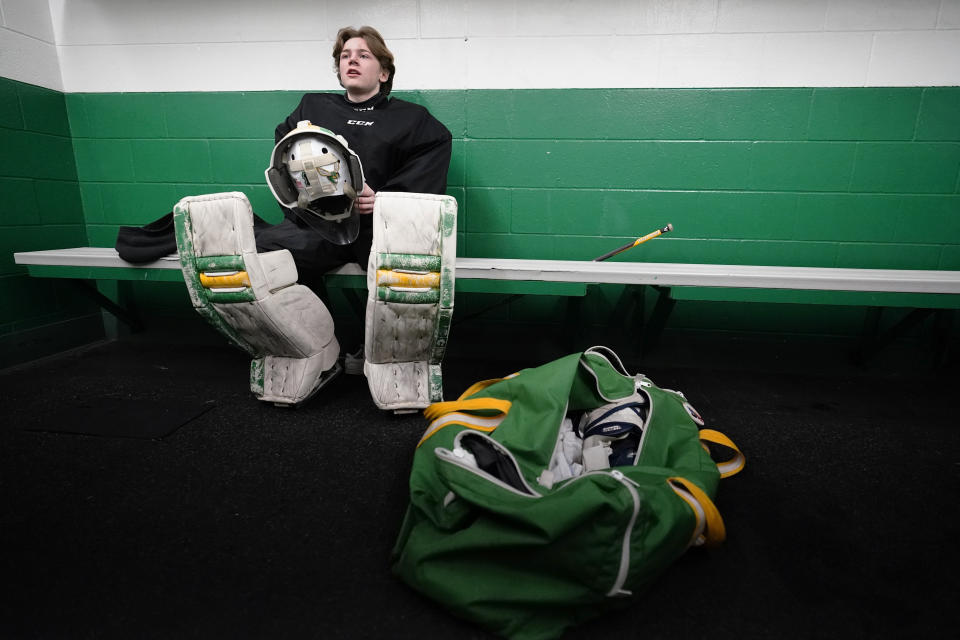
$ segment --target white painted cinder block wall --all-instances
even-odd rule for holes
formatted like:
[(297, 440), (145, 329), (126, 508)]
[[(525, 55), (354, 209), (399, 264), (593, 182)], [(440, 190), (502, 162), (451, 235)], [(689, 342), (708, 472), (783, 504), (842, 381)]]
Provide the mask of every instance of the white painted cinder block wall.
[(331, 39), (339, 26), (370, 24), (381, 30), (399, 61), (395, 89), (842, 86), (960, 86), (960, 0), (538, 0), (355, 0), (349, 3), (315, 0), (0, 0), (0, 76), (68, 92), (227, 91), (239, 90), (338, 90), (331, 68)]
[(62, 91), (63, 85), (50, 11), (46, 0), (0, 0), (0, 76), (31, 84)]

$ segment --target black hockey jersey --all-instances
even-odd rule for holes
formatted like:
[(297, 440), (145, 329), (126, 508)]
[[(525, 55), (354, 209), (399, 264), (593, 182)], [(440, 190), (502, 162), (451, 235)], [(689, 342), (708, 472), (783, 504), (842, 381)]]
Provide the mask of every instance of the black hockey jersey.
[(296, 109), (276, 128), (274, 140), (278, 141), (302, 120), (307, 120), (344, 137), (360, 158), (366, 182), (374, 191), (391, 191), (444, 194), (452, 146), (452, 136), (448, 129), (431, 115), (426, 108), (404, 100), (378, 95), (362, 103), (350, 103), (343, 94), (321, 93), (309, 93), (304, 95)]

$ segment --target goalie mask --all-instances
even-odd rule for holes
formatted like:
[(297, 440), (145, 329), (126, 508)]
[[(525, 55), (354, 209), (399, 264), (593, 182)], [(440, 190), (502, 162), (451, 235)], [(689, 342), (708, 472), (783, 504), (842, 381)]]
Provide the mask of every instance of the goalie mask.
[(272, 193), (281, 205), (290, 209), (302, 220), (315, 229), (326, 239), (336, 244), (349, 244), (357, 238), (359, 231), (359, 215), (353, 212), (354, 201), (363, 188), (364, 180), (360, 159), (349, 147), (345, 139), (326, 129), (316, 126), (305, 120), (298, 122), (297, 127), (284, 136), (274, 148), (265, 175)]

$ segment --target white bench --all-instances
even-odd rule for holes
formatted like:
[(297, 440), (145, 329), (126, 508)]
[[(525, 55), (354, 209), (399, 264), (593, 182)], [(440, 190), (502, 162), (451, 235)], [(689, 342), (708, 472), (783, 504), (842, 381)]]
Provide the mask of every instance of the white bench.
[[(457, 257), (456, 274), (458, 280), (499, 280), (671, 286), (722, 287), (803, 290), (863, 291), (895, 293), (940, 294), (960, 294), (960, 271), (797, 267), (631, 262), (605, 262)], [(85, 273), (102, 273), (116, 279), (147, 280), (146, 271), (180, 272), (180, 264), (175, 254), (147, 264), (134, 264), (121, 260), (114, 248), (80, 247), (14, 253), (15, 263), (26, 266), (31, 275), (43, 277), (88, 277)], [(358, 264), (347, 264), (331, 272), (336, 275), (364, 275)], [(116, 269), (133, 269), (128, 278)], [(179, 276), (174, 275), (163, 280), (178, 280)]]
[[(899, 331), (937, 310), (953, 310), (960, 307), (960, 271), (838, 268), (593, 261), (539, 260), (459, 257), (456, 263), (457, 291), (520, 295), (531, 293), (583, 297), (588, 285), (603, 284), (631, 285), (626, 290), (642, 298), (643, 284), (653, 287), (660, 293), (646, 329), (645, 346), (653, 346), (677, 299), (742, 301), (757, 299), (770, 300), (770, 291), (762, 298), (756, 298), (756, 290), (774, 290), (773, 301), (862, 305), (874, 309), (868, 319), (874, 334), (879, 323), (880, 309), (884, 307), (908, 307), (914, 309), (895, 329)], [(182, 281), (179, 262), (175, 254), (147, 264), (132, 264), (121, 260), (113, 248), (82, 247), (14, 253), (15, 263), (26, 267), (29, 274), (38, 277), (148, 281)], [(364, 272), (358, 264), (347, 264), (331, 272), (328, 282), (332, 287), (366, 288)], [(108, 299), (100, 301), (114, 313), (125, 311)], [(868, 337), (875, 345), (883, 340), (874, 335)], [(800, 292), (822, 292), (812, 296), (803, 296)]]

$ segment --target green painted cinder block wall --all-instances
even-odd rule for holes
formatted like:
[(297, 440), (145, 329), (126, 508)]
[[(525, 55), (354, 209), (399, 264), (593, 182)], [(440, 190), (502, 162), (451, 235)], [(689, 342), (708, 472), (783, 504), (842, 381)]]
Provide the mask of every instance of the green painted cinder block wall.
[(75, 283), (31, 279), (13, 261), (13, 252), (68, 246), (85, 246), (88, 241), (64, 94), (0, 77), (0, 302), (0, 368), (54, 350), (69, 348), (104, 336), (99, 309), (80, 293)]
[[(459, 201), (458, 252), (460, 256), (590, 259), (671, 221), (676, 231), (616, 258), (620, 260), (939, 269), (960, 269), (960, 87), (908, 88), (618, 89), (594, 90), (476, 90), (397, 92), (397, 96), (427, 106), (452, 132), (455, 139), (448, 191)], [(181, 196), (229, 190), (244, 191), (260, 216), (277, 221), (280, 212), (263, 182), (263, 169), (273, 143), (272, 129), (296, 104), (302, 92), (259, 92), (112, 94), (90, 93), (61, 95), (70, 128), (60, 119), (60, 139), (70, 141), (75, 159), (76, 184), (86, 238), (94, 245), (112, 246), (118, 226), (145, 224), (166, 213)], [(862, 308), (792, 306), (787, 318), (781, 305), (765, 305), (761, 302), (735, 305), (689, 302), (678, 304), (671, 326), (715, 330), (750, 330), (849, 334), (861, 329)], [(562, 315), (559, 300), (526, 298), (484, 316), (493, 321), (553, 322)], [(608, 287), (585, 306), (587, 322), (604, 323), (619, 291)], [(182, 305), (177, 292), (153, 288), (147, 297), (162, 308)], [(458, 310), (469, 310), (473, 299), (458, 299)], [(5, 149), (5, 168), (17, 163)]]
[[(657, 261), (960, 269), (960, 88), (835, 89), (696, 89), (672, 90), (438, 91), (397, 94), (426, 106), (451, 129), (456, 139), (448, 190), (460, 201), (460, 255), (474, 256), (587, 259), (671, 221), (677, 231), (622, 258)], [(278, 211), (263, 182), (263, 167), (272, 145), (272, 128), (297, 103), (299, 92), (247, 93), (69, 94), (66, 99), (87, 231), (93, 244), (112, 244), (118, 224), (146, 223), (164, 213), (183, 195), (238, 188), (248, 194), (259, 214), (272, 219)]]

